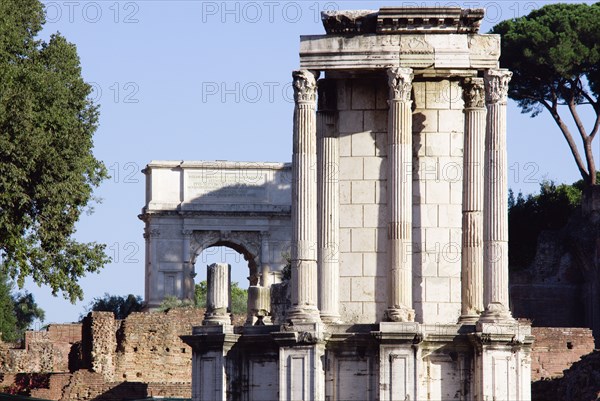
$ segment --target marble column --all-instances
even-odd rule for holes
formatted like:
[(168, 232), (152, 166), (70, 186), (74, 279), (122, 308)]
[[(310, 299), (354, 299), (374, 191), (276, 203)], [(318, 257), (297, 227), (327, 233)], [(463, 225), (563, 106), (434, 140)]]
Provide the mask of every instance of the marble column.
[(153, 228), (147, 227), (145, 235), (146, 240), (149, 245), (149, 249), (147, 253), (147, 262), (149, 265), (147, 268), (147, 276), (146, 278), (148, 287), (147, 290), (147, 296), (146, 300), (152, 309), (159, 306), (166, 296), (164, 286), (162, 292), (154, 289), (159, 289), (159, 281), (161, 273), (159, 269), (159, 251), (158, 246), (160, 234), (160, 230), (157, 228)]
[(508, 86), (512, 73), (505, 69), (494, 69), (484, 72), (487, 112), (485, 155), (484, 192), (484, 302), (485, 310), (480, 319), (483, 322), (499, 322), (513, 320), (509, 308), (508, 255), (508, 209), (507, 176), (506, 131), (506, 110)]
[(191, 301), (195, 300), (194, 299), (194, 292), (195, 286), (194, 279), (195, 275), (193, 271), (193, 265), (191, 261), (190, 247), (191, 239), (193, 231), (188, 229), (183, 228), (182, 231), (182, 249), (183, 293), (184, 299)]
[(462, 244), (461, 267), (461, 316), (458, 322), (465, 323), (475, 323), (484, 309), (483, 304), (483, 215), (484, 157), (486, 126), (486, 116), (484, 82), (483, 78), (466, 78), (462, 83), (465, 119), (463, 157), (463, 186), (462, 209)]
[(207, 300), (205, 318), (202, 325), (226, 325), (231, 324), (230, 307), (230, 265), (225, 263), (215, 263), (207, 267)]
[(270, 262), (271, 264), (270, 249), (269, 244), (270, 236), (269, 232), (266, 231), (261, 233), (260, 237), (261, 241), (261, 255), (260, 259), (261, 263), (261, 274), (260, 285), (265, 288), (270, 287), (271, 283), (271, 269)]
[(260, 254), (260, 263), (261, 267), (260, 284), (255, 286), (251, 285), (248, 289), (247, 316), (246, 325), (262, 325), (271, 323), (270, 312), (271, 308), (270, 301), (271, 279), (269, 243), (270, 236), (269, 232), (265, 231), (260, 234), (261, 247)]
[(291, 297), (292, 305), (288, 312), (288, 319), (293, 323), (306, 323), (321, 322), (317, 305), (317, 216), (316, 212), (317, 198), (316, 149), (316, 116), (315, 109), (318, 72), (306, 70), (293, 71), (293, 82), (295, 106), (294, 111), (293, 134), (292, 189), (292, 244), (291, 265), (292, 281)]
[(388, 249), (390, 268), (388, 299), (387, 320), (401, 322), (414, 321), (414, 311), (412, 307), (412, 257), (411, 253), (412, 241), (412, 126), (411, 95), (413, 74), (411, 68), (392, 68), (387, 71), (390, 90), (388, 121), (388, 173), (387, 178), (388, 192)]
[(338, 136), (336, 126), (336, 91), (335, 80), (324, 80), (319, 81), (318, 97), (317, 130), (317, 151), (318, 233), (318, 272), (319, 284), (318, 305), (322, 321), (329, 323), (335, 323), (340, 322), (339, 306), (339, 167), (339, 151)]

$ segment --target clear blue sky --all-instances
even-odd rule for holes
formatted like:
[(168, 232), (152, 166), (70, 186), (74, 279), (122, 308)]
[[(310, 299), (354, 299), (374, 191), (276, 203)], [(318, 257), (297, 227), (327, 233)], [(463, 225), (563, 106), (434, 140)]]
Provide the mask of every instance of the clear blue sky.
[[(547, 2), (468, 2), (278, 1), (110, 1), (45, 1), (48, 13), (44, 36), (59, 31), (78, 48), (85, 79), (96, 87), (94, 95), (101, 107), (100, 126), (95, 137), (95, 155), (105, 163), (111, 176), (94, 194), (103, 200), (95, 206), (95, 213), (81, 217), (76, 236), (79, 240), (105, 242), (114, 261), (101, 272), (81, 279), (86, 299), (74, 305), (60, 297), (52, 297), (49, 288), (40, 288), (28, 281), (26, 287), (46, 311), (46, 323), (75, 321), (91, 299), (106, 293), (121, 295), (132, 293), (144, 295), (144, 253), (143, 224), (137, 217), (144, 203), (144, 177), (140, 170), (152, 159), (192, 160), (291, 161), (292, 127), (291, 71), (298, 67), (299, 35), (324, 33), (318, 13), (324, 9), (376, 9), (384, 5), (443, 5), (488, 8), (481, 31), (486, 32), (500, 20), (523, 15)], [(524, 115), (511, 102), (508, 115), (509, 167), (509, 187), (526, 193), (536, 191), (540, 180), (546, 178), (561, 182), (573, 182), (579, 177), (565, 142), (546, 112), (534, 119)], [(232, 264), (235, 258), (231, 252), (219, 252), (208, 261), (225, 260)], [(243, 281), (247, 274), (241, 263), (234, 267), (234, 280)]]

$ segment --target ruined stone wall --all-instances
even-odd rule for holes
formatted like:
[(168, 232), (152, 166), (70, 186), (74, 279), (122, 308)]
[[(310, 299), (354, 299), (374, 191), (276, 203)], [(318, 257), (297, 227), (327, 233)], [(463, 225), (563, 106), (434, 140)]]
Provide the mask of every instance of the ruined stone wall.
[(201, 325), (205, 310), (192, 308), (178, 308), (165, 313), (134, 313), (122, 322), (117, 335), (118, 344), (115, 355), (115, 380), (172, 383), (191, 382), (191, 348), (180, 340), (179, 335), (191, 334), (193, 326)]
[(37, 372), (41, 373), (52, 372), (69, 372), (69, 356), (73, 344), (81, 340), (81, 324), (50, 324), (46, 331), (29, 331), (25, 332), (24, 346), (3, 343), (0, 346), (0, 372), (5, 373), (20, 373)]
[(570, 368), (572, 364), (580, 360), (581, 357), (594, 351), (594, 340), (591, 330), (586, 328), (565, 328), (543, 327), (532, 327), (532, 333), (535, 337), (535, 340), (531, 355), (532, 357), (532, 380), (533, 382), (543, 379), (554, 378), (563, 376), (563, 371)]
[(87, 362), (89, 357), (89, 365), (86, 363), (93, 372), (101, 373), (104, 377), (106, 381), (113, 381), (115, 368), (115, 351), (117, 346), (116, 339), (116, 332), (119, 326), (120, 322), (116, 321), (112, 312), (91, 312), (84, 320), (84, 333), (88, 335), (83, 340), (83, 353)]
[(515, 317), (531, 319), (533, 326), (558, 327), (586, 327), (591, 328), (596, 338), (596, 346), (600, 348), (600, 310), (597, 306), (600, 290), (600, 276), (597, 272), (600, 264), (600, 220), (597, 214), (585, 214), (577, 210), (569, 220), (566, 226), (559, 230), (541, 232), (537, 240), (536, 254), (531, 264), (522, 270), (510, 270), (510, 286), (511, 308)]
[(27, 332), (23, 348), (0, 342), (0, 366), (1, 386), (8, 387), (14, 384), (18, 373), (50, 373), (48, 388), (34, 389), (32, 395), (41, 398), (56, 400), (116, 400), (142, 398), (149, 396), (191, 397), (191, 348), (180, 340), (179, 336), (191, 333), (193, 326), (202, 324), (204, 309), (178, 308), (166, 312), (134, 313), (122, 321), (116, 320), (111, 312), (93, 312), (84, 319), (83, 324), (59, 325), (50, 325), (47, 331)]
[[(62, 393), (60, 398), (51, 398), (56, 400), (67, 401), (120, 401), (130, 399), (143, 399), (151, 396), (156, 397), (191, 398), (191, 384), (189, 378), (187, 383), (146, 383), (142, 381), (134, 382), (105, 382), (102, 375), (84, 370), (79, 370), (73, 374), (68, 385), (62, 389)], [(45, 393), (39, 390), (31, 396), (39, 396)]]

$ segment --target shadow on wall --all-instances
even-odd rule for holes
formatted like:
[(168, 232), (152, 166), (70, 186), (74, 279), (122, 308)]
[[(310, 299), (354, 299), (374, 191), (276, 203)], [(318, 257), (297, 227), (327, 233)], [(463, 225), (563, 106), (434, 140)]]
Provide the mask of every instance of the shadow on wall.
[(564, 376), (559, 378), (537, 381), (532, 383), (532, 401), (580, 400), (581, 401), (593, 401), (597, 400), (600, 389), (600, 352), (595, 351), (586, 355), (568, 369), (564, 371)]
[(146, 399), (150, 396), (147, 383), (127, 382), (118, 384), (102, 394), (92, 399), (91, 401), (114, 401), (127, 400)]
[[(189, 218), (187, 222), (204, 227), (199, 230), (194, 230), (191, 248), (192, 264), (196, 265), (198, 256), (208, 248), (223, 246), (232, 249), (243, 256), (248, 265), (249, 272), (248, 277), (249, 285), (254, 286), (259, 285), (260, 269), (262, 264), (269, 264), (271, 268), (283, 267), (285, 263), (284, 256), (290, 253), (290, 242), (291, 230), (287, 237), (276, 231), (282, 226), (276, 220), (290, 220), (291, 210), (291, 201), (285, 193), (290, 192), (291, 178), (286, 174), (278, 173), (273, 181), (257, 185), (242, 183), (227, 185), (180, 203), (180, 210), (188, 212), (198, 212), (198, 217)], [(215, 179), (212, 175), (205, 180), (212, 179), (219, 183), (227, 182), (227, 176)], [(257, 178), (240, 176), (238, 180), (251, 182)], [(264, 240), (267, 244), (265, 253), (262, 246)], [(224, 171), (219, 174), (228, 173)]]
[(140, 218), (146, 222), (146, 233), (152, 240), (148, 241), (148, 261), (146, 275), (146, 300), (151, 307), (156, 307), (165, 296), (174, 296), (181, 299), (193, 299), (195, 266), (199, 256), (205, 250), (212, 247), (225, 246), (243, 255), (248, 264), (250, 286), (259, 285), (262, 267), (268, 266), (270, 271), (279, 272), (285, 264), (284, 252), (289, 253), (289, 242), (291, 234), (291, 166), (279, 163), (218, 162), (162, 162), (150, 163), (146, 169), (147, 181), (146, 205)]
[(600, 241), (599, 237), (600, 223), (577, 210), (563, 229), (543, 232), (538, 236), (535, 258), (532, 263), (524, 269), (518, 270), (512, 267), (510, 273), (510, 293), (513, 316), (527, 318), (532, 321), (533, 326), (562, 327), (587, 327), (592, 329), (596, 340), (596, 348), (600, 343), (600, 310), (597, 306), (600, 298), (600, 276), (597, 269), (600, 252)]

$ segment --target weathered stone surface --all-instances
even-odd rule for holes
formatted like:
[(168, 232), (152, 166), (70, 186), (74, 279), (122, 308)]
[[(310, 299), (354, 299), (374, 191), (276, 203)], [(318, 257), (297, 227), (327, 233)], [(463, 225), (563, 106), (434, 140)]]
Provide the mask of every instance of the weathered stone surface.
[[(399, 7), (370, 11), (324, 13), (323, 20), (328, 34), (300, 38), (300, 70), (294, 72), (294, 120), (291, 237), (291, 281), (271, 286), (271, 308), (275, 325), (232, 327), (200, 327), (184, 340), (194, 347), (194, 397), (200, 400), (254, 397), (288, 399), (376, 399), (383, 400), (459, 398), (529, 400), (531, 326), (509, 318), (506, 254), (486, 263), (484, 275), (482, 238), (486, 241), (487, 256), (496, 257), (506, 244), (505, 192), (506, 188), (505, 105), (506, 72), (498, 69), (498, 36), (477, 34), (483, 11), (448, 7), (428, 8)], [(486, 76), (487, 100), (463, 82), (481, 82), (480, 76)], [(254, 295), (249, 305), (255, 311), (258, 298)], [(457, 324), (461, 313), (470, 318)], [(479, 319), (484, 305), (487, 319)], [(267, 376), (258, 380), (257, 371)]]
[(147, 178), (146, 202), (140, 217), (146, 224), (144, 236), (150, 257), (146, 261), (146, 301), (150, 308), (157, 308), (165, 297), (170, 296), (190, 300), (194, 298), (194, 278), (197, 268), (205, 268), (196, 264), (196, 257), (207, 249), (218, 244), (223, 244), (242, 254), (248, 262), (249, 284), (256, 285), (264, 271), (278, 279), (286, 262), (284, 256), (290, 252), (291, 228), (291, 165), (278, 163), (212, 162), (180, 162), (157, 161), (149, 164), (144, 171)]

